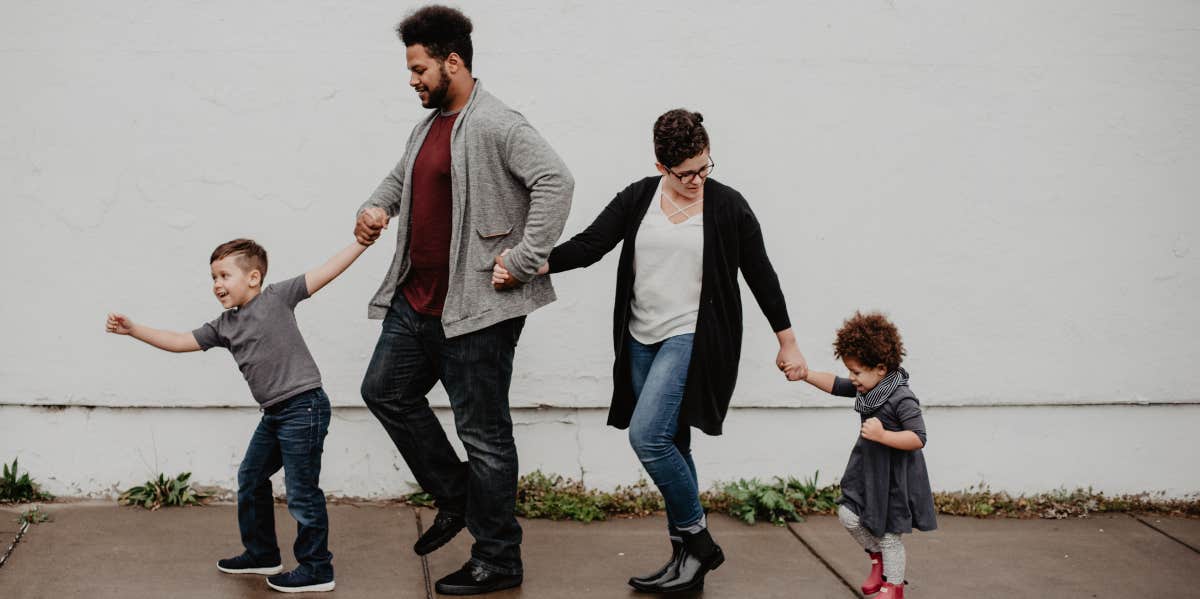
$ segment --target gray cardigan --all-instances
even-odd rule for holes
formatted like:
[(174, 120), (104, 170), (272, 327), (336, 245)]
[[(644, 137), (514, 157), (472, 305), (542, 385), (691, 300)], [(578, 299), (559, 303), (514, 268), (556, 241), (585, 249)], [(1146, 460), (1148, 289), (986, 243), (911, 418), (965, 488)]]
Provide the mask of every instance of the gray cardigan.
[[(544, 264), (561, 234), (570, 209), (574, 180), (563, 162), (523, 116), (485, 91), (477, 79), (471, 97), (454, 125), (451, 135), (452, 222), (448, 289), (441, 320), (447, 338), (479, 330), (503, 320), (525, 315), (557, 299), (549, 277), (534, 277), (537, 268)], [(397, 242), (395, 255), (381, 287), (369, 303), (368, 317), (382, 320), (398, 287), (407, 275), (410, 264), (408, 246), (412, 200), (410, 186), (404, 184), (411, 178), (413, 164), (436, 115), (436, 110), (413, 129), (401, 160), (360, 209), (383, 207), (393, 219)], [(493, 259), (505, 249), (511, 249), (504, 261), (516, 278), (527, 283), (515, 289), (499, 292), (490, 285)]]

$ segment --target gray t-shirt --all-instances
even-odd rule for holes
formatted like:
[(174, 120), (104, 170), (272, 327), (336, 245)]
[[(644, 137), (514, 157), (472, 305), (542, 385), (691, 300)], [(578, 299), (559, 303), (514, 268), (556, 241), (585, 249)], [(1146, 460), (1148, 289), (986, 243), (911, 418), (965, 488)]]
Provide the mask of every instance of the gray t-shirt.
[(305, 276), (300, 276), (266, 286), (260, 295), (241, 307), (227, 310), (216, 319), (194, 330), (192, 334), (203, 351), (218, 346), (229, 349), (248, 384), (254, 399), (265, 408), (303, 392), (321, 387), (320, 373), (299, 331), (294, 314), (294, 307), (301, 301), (309, 297)]

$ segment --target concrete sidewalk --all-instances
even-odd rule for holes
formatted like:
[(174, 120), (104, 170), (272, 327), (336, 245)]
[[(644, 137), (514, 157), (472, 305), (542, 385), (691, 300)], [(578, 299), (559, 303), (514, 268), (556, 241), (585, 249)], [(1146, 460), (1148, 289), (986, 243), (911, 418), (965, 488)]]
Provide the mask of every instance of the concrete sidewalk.
[[(1107, 598), (1200, 597), (1200, 521), (1123, 515), (1074, 520), (979, 520), (941, 516), (939, 531), (907, 536), (909, 597), (1054, 597)], [(235, 507), (228, 505), (149, 511), (102, 502), (49, 504), (43, 508), (54, 521), (30, 527), (0, 570), (0, 596), (6, 599), (113, 598), (279, 598), (259, 576), (231, 576), (216, 571), (215, 560), (239, 553)], [(786, 527), (746, 525), (714, 514), (710, 526), (729, 557), (725, 565), (708, 576), (703, 596), (723, 598), (852, 598), (867, 568), (865, 557), (833, 517), (816, 517)], [(489, 595), (498, 598), (639, 597), (624, 584), (627, 577), (656, 569), (669, 554), (663, 517), (588, 523), (524, 520), (526, 580), (522, 588)], [(337, 588), (329, 597), (433, 597), (433, 581), (461, 565), (467, 558), (471, 539), (465, 533), (424, 560), (411, 553), (411, 543), (433, 516), (432, 511), (388, 504), (330, 505)], [(295, 525), (282, 506), (276, 512), (285, 567), (294, 566), (290, 551)], [(20, 507), (0, 507), (0, 553), (7, 549), (20, 526), (13, 523)]]

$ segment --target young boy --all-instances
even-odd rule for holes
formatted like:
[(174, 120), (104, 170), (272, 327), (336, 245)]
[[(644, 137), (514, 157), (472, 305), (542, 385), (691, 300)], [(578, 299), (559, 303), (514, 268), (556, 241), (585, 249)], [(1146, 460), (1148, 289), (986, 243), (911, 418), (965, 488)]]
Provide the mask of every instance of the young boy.
[(854, 408), (860, 417), (859, 434), (841, 481), (842, 491), (838, 513), (841, 523), (869, 555), (873, 567), (860, 588), (865, 595), (880, 593), (879, 598), (904, 599), (906, 553), (900, 537), (914, 530), (930, 531), (936, 529), (936, 515), (926, 466), (922, 451), (926, 441), (926, 429), (918, 400), (909, 387), (909, 373), (900, 365), (905, 352), (900, 334), (894, 324), (881, 313), (856, 313), (837, 331), (833, 354), (842, 360), (850, 375), (847, 379), (827, 372), (809, 371), (804, 380), (825, 392), (838, 396), (855, 398)]
[[(218, 570), (228, 573), (266, 574), (268, 586), (283, 592), (332, 591), (335, 585), (328, 543), (328, 520), (324, 495), (318, 484), (324, 440), (328, 429), (331, 410), (317, 368), (298, 329), (293, 308), (340, 275), (367, 247), (356, 242), (346, 247), (321, 266), (302, 275), (262, 287), (267, 268), (267, 254), (261, 246), (249, 239), (236, 239), (217, 246), (210, 259), (214, 295), (226, 310), (216, 319), (190, 332), (165, 331), (137, 324), (122, 314), (110, 313), (107, 319), (107, 332), (131, 336), (163, 350), (182, 353), (220, 346), (230, 350), (263, 413), (238, 472), (238, 519), (244, 553), (218, 562)], [(275, 533), (272, 488), (269, 478), (283, 466), (288, 509), (299, 525), (294, 549), (298, 567), (284, 574)]]

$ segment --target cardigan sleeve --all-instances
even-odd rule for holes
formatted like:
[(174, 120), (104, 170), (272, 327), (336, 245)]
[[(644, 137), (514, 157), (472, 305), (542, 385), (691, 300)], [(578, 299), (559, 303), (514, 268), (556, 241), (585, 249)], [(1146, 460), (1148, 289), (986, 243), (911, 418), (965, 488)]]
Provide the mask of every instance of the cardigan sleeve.
[(549, 257), (549, 272), (556, 273), (592, 265), (615, 247), (624, 237), (627, 219), (632, 210), (632, 204), (637, 195), (631, 192), (632, 185), (616, 195), (613, 199), (586, 229), (553, 249)]
[(926, 429), (919, 403), (914, 398), (905, 398), (898, 403), (896, 407), (897, 416), (903, 430), (912, 431), (918, 436), (923, 446), (926, 444)]
[(523, 237), (512, 249), (504, 261), (516, 279), (526, 282), (535, 276), (537, 269), (548, 260), (549, 254), (562, 233), (570, 208), (575, 181), (566, 166), (549, 145), (530, 124), (522, 120), (509, 130), (504, 145), (506, 163), (510, 173), (529, 190), (529, 201)]
[(739, 227), (739, 262), (742, 273), (760, 308), (776, 333), (791, 327), (784, 297), (775, 271), (766, 253), (762, 232), (758, 220), (744, 199), (739, 196), (741, 208)]
[(399, 212), (403, 189), (405, 184), (406, 166), (407, 155), (405, 155), (383, 179), (368, 199), (358, 208), (358, 213), (373, 207), (384, 209), (390, 218), (396, 217)]
[(418, 134), (423, 130), (429, 119), (425, 119), (413, 128), (406, 143), (406, 149), (404, 154), (392, 170), (386, 175), (365, 203), (361, 205), (355, 216), (368, 208), (375, 207), (384, 209), (391, 219), (399, 215), (406, 175), (408, 154)]
[(856, 397), (857, 391), (850, 379), (842, 377), (835, 377), (831, 392), (832, 395), (843, 397)]

